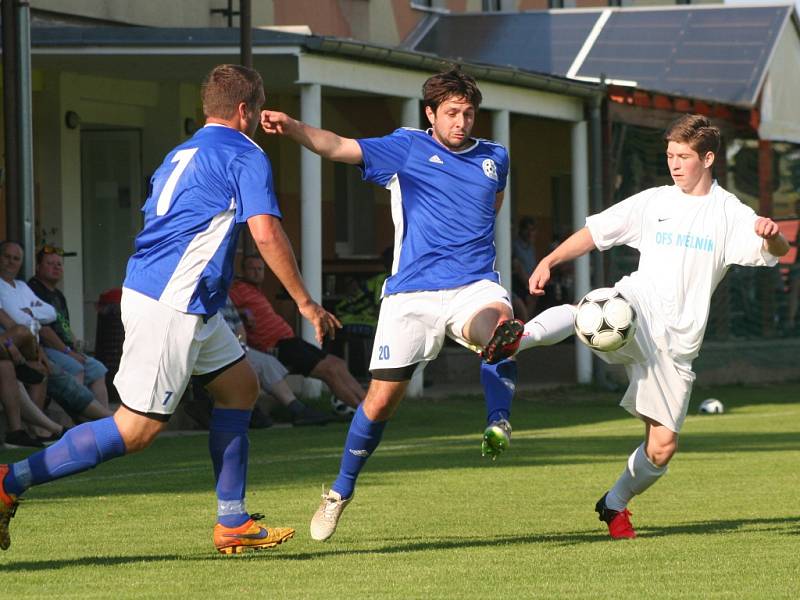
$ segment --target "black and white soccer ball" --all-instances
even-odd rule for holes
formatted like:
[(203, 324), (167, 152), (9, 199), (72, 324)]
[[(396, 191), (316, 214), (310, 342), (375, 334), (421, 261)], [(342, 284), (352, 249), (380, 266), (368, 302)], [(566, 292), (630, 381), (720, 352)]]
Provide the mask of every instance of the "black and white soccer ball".
[(698, 411), (701, 414), (722, 414), (724, 411), (724, 407), (723, 403), (719, 400), (715, 398), (707, 398), (700, 403)]
[(575, 328), (576, 334), (581, 341), (592, 349), (605, 352), (615, 351), (626, 345), (633, 337), (636, 331), (637, 319), (636, 312), (630, 303), (614, 288), (599, 288), (589, 292), (578, 304), (575, 320)]
[(344, 402), (333, 394), (330, 399), (331, 406), (333, 411), (337, 416), (344, 417), (352, 417), (355, 413), (355, 409)]

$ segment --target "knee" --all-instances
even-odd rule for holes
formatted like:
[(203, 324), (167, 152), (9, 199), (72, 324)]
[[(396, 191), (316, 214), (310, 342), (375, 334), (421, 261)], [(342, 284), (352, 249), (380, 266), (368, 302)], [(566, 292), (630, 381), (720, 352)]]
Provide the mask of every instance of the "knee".
[(651, 440), (647, 448), (647, 457), (656, 467), (663, 467), (668, 464), (677, 451), (677, 439), (673, 439), (671, 440), (658, 442)]
[(125, 454), (131, 454), (141, 451), (149, 447), (161, 431), (161, 427), (155, 428), (151, 427), (119, 430), (125, 446)]
[(329, 354), (316, 365), (312, 371), (312, 375), (322, 378), (334, 376), (343, 369), (346, 369), (346, 364), (341, 358)]

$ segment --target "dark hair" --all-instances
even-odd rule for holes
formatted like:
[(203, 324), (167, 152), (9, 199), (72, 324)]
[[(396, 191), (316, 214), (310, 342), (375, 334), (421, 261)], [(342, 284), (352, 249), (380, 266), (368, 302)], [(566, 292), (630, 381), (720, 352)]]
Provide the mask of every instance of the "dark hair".
[(226, 119), (232, 118), (235, 114), (238, 106), (241, 102), (245, 103), (251, 112), (257, 111), (265, 101), (262, 78), (257, 71), (240, 65), (224, 64), (216, 67), (206, 76), (201, 87), (201, 97), (205, 116)]
[(249, 260), (257, 260), (263, 263), (264, 263), (264, 259), (263, 258), (260, 254), (256, 253), (248, 253), (250, 254), (245, 254), (242, 258), (242, 266), (244, 266), (245, 262)]
[(673, 121), (664, 133), (664, 140), (667, 144), (673, 142), (687, 144), (702, 158), (709, 152), (717, 154), (720, 148), (721, 138), (720, 130), (711, 124), (707, 118), (701, 115), (691, 114), (686, 114)]
[(536, 223), (534, 218), (530, 216), (524, 216), (520, 218), (518, 225), (518, 232), (521, 233), (528, 227), (531, 226), (535, 227)]
[(423, 101), (425, 107), (429, 107), (435, 113), (439, 105), (449, 98), (463, 98), (477, 110), (482, 102), (482, 95), (473, 77), (463, 72), (458, 66), (447, 71), (439, 73), (427, 79), (422, 87)]

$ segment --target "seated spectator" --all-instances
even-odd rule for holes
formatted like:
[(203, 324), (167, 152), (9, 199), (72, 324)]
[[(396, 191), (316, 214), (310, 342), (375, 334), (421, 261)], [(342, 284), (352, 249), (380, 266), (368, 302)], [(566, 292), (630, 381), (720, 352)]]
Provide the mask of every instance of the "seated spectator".
[[(7, 425), (5, 437), (5, 446), (13, 448), (27, 447), (42, 448), (45, 442), (55, 441), (63, 434), (64, 428), (44, 414), (29, 396), (24, 386), (17, 378), (15, 366), (26, 364), (26, 360), (14, 343), (15, 338), (25, 334), (32, 339), (32, 335), (22, 328), (22, 331), (4, 332), (0, 335), (0, 403), (4, 409)], [(30, 434), (24, 427), (25, 423), (34, 428), (34, 435)], [(43, 387), (43, 383), (39, 383), (38, 387)]]
[(531, 319), (535, 313), (537, 298), (529, 293), (529, 279), (532, 274), (537, 262), (535, 252), (536, 225), (533, 217), (525, 216), (519, 220), (517, 235), (512, 244), (512, 301), (515, 317), (525, 322)]
[[(51, 323), (56, 320), (56, 312), (54, 308), (37, 297), (24, 281), (15, 279), (22, 264), (23, 249), (17, 242), (5, 241), (0, 244), (0, 328), (9, 331), (16, 325), (21, 325), (29, 329), (37, 337), (42, 325)], [(113, 415), (108, 409), (98, 402), (87, 387), (78, 384), (76, 380), (57, 365), (49, 362), (43, 352), (39, 351), (38, 339), (35, 344), (38, 357), (35, 361), (30, 355), (25, 355), (29, 366), (36, 370), (37, 361), (42, 363), (44, 372), (47, 376), (47, 393), (74, 419), (87, 419), (91, 420)], [(17, 375), (24, 381), (18, 367)]]
[[(246, 358), (254, 370), (258, 378), (261, 390), (273, 398), (289, 412), (291, 423), (296, 426), (313, 425), (324, 425), (332, 420), (333, 416), (318, 411), (306, 405), (296, 397), (286, 382), (287, 370), (274, 356), (259, 351), (247, 346), (247, 334), (236, 308), (228, 296), (226, 304), (220, 311), (227, 324), (238, 338), (246, 354)], [(208, 425), (213, 402), (205, 389), (198, 384), (199, 380), (195, 378), (193, 382), (193, 400), (184, 407), (187, 413), (206, 429)], [(270, 426), (273, 421), (263, 416), (251, 419), (251, 428), (261, 428)], [(267, 405), (265, 413), (269, 414), (272, 407)]]
[(57, 287), (63, 276), (62, 249), (46, 245), (36, 255), (36, 275), (29, 280), (28, 284), (37, 297), (54, 308), (56, 312), (56, 320), (48, 325), (43, 325), (39, 333), (41, 342), (49, 360), (74, 377), (78, 383), (88, 387), (97, 401), (108, 409), (109, 401), (105, 378), (107, 371), (106, 367), (96, 359), (77, 350), (75, 340), (70, 324), (69, 312), (65, 296)]
[(354, 407), (358, 406), (364, 398), (365, 392), (363, 388), (348, 371), (346, 363), (340, 358), (332, 355), (296, 336), (288, 323), (276, 313), (260, 288), (265, 272), (265, 266), (260, 256), (246, 256), (243, 261), (243, 277), (234, 281), (229, 295), (239, 311), (247, 333), (248, 345), (262, 352), (274, 354), (283, 365), (292, 373), (320, 379), (329, 387), (332, 393), (348, 405)]

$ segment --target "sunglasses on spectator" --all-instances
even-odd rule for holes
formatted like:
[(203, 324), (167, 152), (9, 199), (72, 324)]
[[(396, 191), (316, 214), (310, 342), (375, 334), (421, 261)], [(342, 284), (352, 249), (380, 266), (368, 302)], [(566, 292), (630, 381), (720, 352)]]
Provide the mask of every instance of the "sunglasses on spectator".
[(60, 247), (48, 245), (44, 245), (40, 251), (43, 254), (55, 254), (59, 256), (64, 256), (64, 250)]

